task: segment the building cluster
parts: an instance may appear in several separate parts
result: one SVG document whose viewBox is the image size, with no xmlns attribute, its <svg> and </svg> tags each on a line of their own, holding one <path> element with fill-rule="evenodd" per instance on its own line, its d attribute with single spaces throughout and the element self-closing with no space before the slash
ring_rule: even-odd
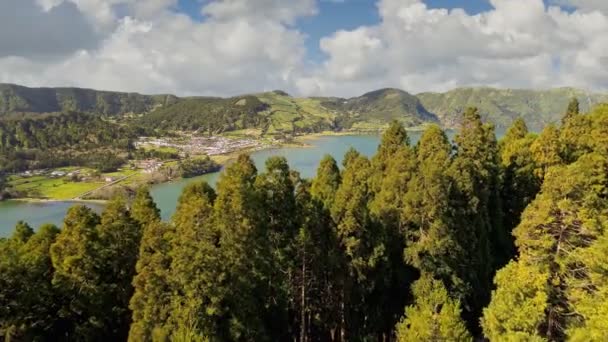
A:
<svg viewBox="0 0 608 342">
<path fill-rule="evenodd" d="M 256 140 L 239 138 L 239 139 L 216 136 L 208 137 L 189 136 L 177 138 L 151 138 L 143 137 L 134 145 L 138 148 L 146 147 L 159 148 L 167 147 L 176 149 L 182 153 L 186 153 L 192 155 L 219 155 L 229 153 L 240 150 L 249 149 L 253 149 L 261 147 L 262 143 Z"/>
</svg>

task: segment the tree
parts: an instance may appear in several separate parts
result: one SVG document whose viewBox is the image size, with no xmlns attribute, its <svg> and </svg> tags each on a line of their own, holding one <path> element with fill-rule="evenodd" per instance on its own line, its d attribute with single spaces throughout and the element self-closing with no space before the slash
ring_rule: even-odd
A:
<svg viewBox="0 0 608 342">
<path fill-rule="evenodd" d="M 136 266 L 143 229 L 137 221 L 132 218 L 124 200 L 119 197 L 112 200 L 106 207 L 101 217 L 101 221 L 97 230 L 99 239 L 98 252 L 95 265 L 100 282 L 99 307 L 104 328 L 102 336 L 106 336 L 123 340 L 127 339 L 131 322 L 131 313 L 129 309 L 129 302 L 134 292 L 132 281 L 136 273 Z"/>
<path fill-rule="evenodd" d="M 579 115 L 580 111 L 580 106 L 579 102 L 577 98 L 572 98 L 569 103 L 567 109 L 567 110 L 562 119 L 562 125 L 566 124 L 569 120 Z"/>
<path fill-rule="evenodd" d="M 501 197 L 502 207 L 504 218 L 503 225 L 506 231 L 510 232 L 519 224 L 521 215 L 525 208 L 534 198 L 540 189 L 540 181 L 534 173 L 535 165 L 530 148 L 535 138 L 529 133 L 524 120 L 520 118 L 515 121 L 499 144 L 502 175 Z M 515 254 L 513 241 L 509 238 L 509 244 L 505 246 L 505 253 L 503 260 Z"/>
<path fill-rule="evenodd" d="M 403 314 L 403 310 L 409 298 L 409 293 L 403 290 L 403 286 L 408 286 L 417 276 L 415 270 L 404 262 L 404 251 L 406 247 L 404 234 L 407 221 L 402 219 L 405 203 L 412 181 L 417 171 L 417 163 L 415 153 L 409 146 L 403 145 L 398 148 L 388 160 L 387 166 L 383 172 L 377 169 L 373 170 L 375 175 L 380 174 L 380 186 L 369 206 L 373 221 L 378 225 L 378 233 L 382 235 L 386 247 L 387 262 L 382 263 L 377 281 L 372 294 L 373 301 L 370 305 L 375 311 L 369 311 L 369 315 L 378 321 L 373 322 L 386 338 L 391 336 L 395 325 Z"/>
<path fill-rule="evenodd" d="M 329 214 L 320 200 L 312 196 L 310 192 L 311 185 L 307 180 L 301 180 L 296 189 L 296 200 L 299 229 L 295 241 L 295 254 L 296 270 L 294 275 L 293 292 L 295 305 L 299 313 L 299 329 L 300 341 L 319 340 L 329 339 L 331 334 L 339 324 L 339 314 L 338 310 L 339 296 L 338 285 L 336 277 L 342 264 L 342 259 L 339 251 L 333 223 Z"/>
<path fill-rule="evenodd" d="M 374 192 L 379 192 L 384 174 L 392 157 L 396 154 L 399 149 L 409 145 L 409 138 L 405 129 L 399 121 L 393 120 L 382 136 L 381 142 L 376 153 L 371 161 L 374 169 L 374 173 L 371 180 L 371 185 Z"/>
<path fill-rule="evenodd" d="M 319 199 L 328 210 L 332 207 L 336 192 L 341 182 L 340 171 L 334 158 L 329 155 L 325 155 L 321 161 L 318 168 L 316 177 L 312 180 L 311 193 L 315 198 Z"/>
<path fill-rule="evenodd" d="M 405 226 L 406 246 L 404 254 L 407 262 L 421 271 L 443 281 L 451 295 L 456 298 L 463 298 L 468 291 L 468 285 L 464 283 L 463 271 L 459 266 L 464 255 L 464 247 L 460 245 L 456 235 L 455 223 L 451 214 L 450 197 L 451 180 L 446 173 L 451 163 L 451 146 L 444 132 L 437 125 L 432 125 L 425 130 L 416 148 L 416 155 L 417 169 L 408 185 L 408 191 L 405 196 L 402 217 Z"/>
<path fill-rule="evenodd" d="M 347 168 L 350 162 L 361 156 L 361 155 L 357 150 L 352 147 L 350 147 L 345 154 L 343 159 L 342 164 L 344 168 Z"/>
<path fill-rule="evenodd" d="M 0 336 L 7 340 L 33 340 L 37 338 L 51 338 L 62 334 L 60 323 L 56 316 L 59 301 L 51 282 L 53 274 L 50 255 L 50 247 L 59 232 L 58 228 L 52 225 L 42 225 L 37 232 L 24 240 L 31 229 L 21 221 L 17 226 L 15 233 L 7 243 L 0 243 Z"/>
<path fill-rule="evenodd" d="M 481 323 L 484 334 L 490 341 L 510 340 L 515 341 L 544 341 L 537 333 L 541 328 L 545 318 L 545 311 L 547 307 L 548 295 L 546 291 L 548 276 L 547 272 L 532 263 L 528 263 L 521 261 L 513 261 L 497 272 L 494 281 L 496 288 L 492 294 L 492 300 L 488 307 L 484 309 Z"/>
<path fill-rule="evenodd" d="M 375 272 L 386 259 L 386 248 L 383 241 L 384 237 L 372 220 L 368 207 L 372 194 L 368 181 L 371 174 L 371 166 L 368 158 L 357 156 L 349 162 L 343 174 L 343 180 L 336 194 L 336 198 L 331 211 L 332 217 L 336 225 L 336 233 L 340 247 L 346 259 L 346 267 L 342 285 L 343 290 L 341 308 L 343 330 L 341 340 L 350 336 L 363 336 L 369 327 L 365 325 L 367 313 L 364 305 L 366 296 L 373 290 L 375 283 Z"/>
<path fill-rule="evenodd" d="M 13 234 L 10 240 L 14 243 L 20 244 L 24 244 L 34 235 L 34 231 L 33 228 L 23 221 L 19 221 L 16 226 Z"/>
<path fill-rule="evenodd" d="M 62 306 L 58 313 L 59 317 L 69 325 L 66 329 L 68 336 L 84 339 L 88 336 L 96 336 L 99 328 L 104 329 L 101 325 L 102 317 L 98 309 L 100 302 L 100 277 L 97 267 L 98 240 L 97 227 L 100 221 L 99 216 L 86 206 L 74 206 L 67 211 L 61 231 L 56 240 L 51 246 L 51 259 L 55 271 L 52 282 L 64 295 L 67 300 L 60 302 Z"/>
<path fill-rule="evenodd" d="M 571 165 L 552 167 L 547 174 L 541 192 L 525 210 L 520 224 L 514 232 L 520 257 L 516 264 L 511 264 L 496 280 L 497 287 L 490 305 L 484 314 L 484 331 L 488 337 L 518 334 L 534 339 L 563 340 L 569 328 L 577 328 L 585 324 L 584 303 L 578 312 L 576 305 L 585 301 L 580 298 L 602 295 L 602 282 L 597 283 L 592 258 L 584 257 L 587 252 L 599 243 L 602 231 L 608 221 L 608 204 L 605 200 L 608 183 L 606 175 L 608 160 L 603 156 L 593 153 L 584 156 Z M 526 308 L 527 316 L 506 313 L 513 304 L 511 298 L 516 298 Z M 527 281 L 519 282 L 513 279 L 531 277 Z"/>
<path fill-rule="evenodd" d="M 221 270 L 222 257 L 218 247 L 219 233 L 215 228 L 213 222 L 214 211 L 213 207 L 216 196 L 215 192 L 206 182 L 198 182 L 187 185 L 179 199 L 178 206 L 172 220 L 174 227 L 171 231 L 170 245 L 168 258 L 171 264 L 169 285 L 172 287 L 170 327 L 167 332 L 179 330 L 187 320 L 193 320 L 193 326 L 198 334 L 206 336 L 221 336 L 220 325 L 224 312 L 224 284 L 218 280 Z"/>
<path fill-rule="evenodd" d="M 535 173 L 538 178 L 542 181 L 550 167 L 564 163 L 560 155 L 562 148 L 559 138 L 559 132 L 556 127 L 552 125 L 548 125 L 543 130 L 536 140 L 530 145 L 530 150 L 536 166 Z"/>
<path fill-rule="evenodd" d="M 290 281 L 293 274 L 297 272 L 295 261 L 295 246 L 299 225 L 296 209 L 295 190 L 287 160 L 283 157 L 272 157 L 266 160 L 266 172 L 258 175 L 255 185 L 260 201 L 260 211 L 265 214 L 261 218 L 261 232 L 265 239 L 265 247 L 262 253 L 268 253 L 268 273 L 265 274 L 268 294 L 266 307 L 269 315 L 264 319 L 273 326 L 268 331 L 272 340 L 288 339 L 290 330 L 295 332 L 297 328 L 291 325 L 288 309 L 294 301 L 295 293 L 291 293 L 292 287 Z"/>
<path fill-rule="evenodd" d="M 148 189 L 144 187 L 140 187 L 136 193 L 135 198 L 131 204 L 131 215 L 138 223 L 144 227 L 150 224 L 159 222 L 161 218 L 160 217 L 160 211 L 157 207 Z"/>
<path fill-rule="evenodd" d="M 228 339 L 244 339 L 265 340 L 268 335 L 264 323 L 265 311 L 259 311 L 266 306 L 266 283 L 263 278 L 267 271 L 268 261 L 266 247 L 267 241 L 260 226 L 262 212 L 260 208 L 260 197 L 254 185 L 257 173 L 254 163 L 248 155 L 241 155 L 235 162 L 225 169 L 217 184 L 218 195 L 214 205 L 215 224 L 218 229 L 222 272 L 224 272 L 224 282 L 218 285 L 225 294 L 226 315 L 225 320 Z"/>
<path fill-rule="evenodd" d="M 460 302 L 451 298 L 441 281 L 434 279 L 429 274 L 424 274 L 413 286 L 413 292 L 415 300 L 414 305 L 407 307 L 405 311 L 405 315 L 402 321 L 397 325 L 396 330 L 397 340 L 401 342 L 412 341 L 472 341 L 472 338 L 460 316 Z"/>
<path fill-rule="evenodd" d="M 167 339 L 169 334 L 166 327 L 170 313 L 171 303 L 171 295 L 174 289 L 171 282 L 169 271 L 171 264 L 171 251 L 170 236 L 172 227 L 164 222 L 156 221 L 145 225 L 139 250 L 139 255 L 136 267 L 136 274 L 133 280 L 134 293 L 129 303 L 129 307 L 132 312 L 132 321 L 129 332 L 129 341 L 137 341 L 152 340 L 161 341 Z"/>
</svg>

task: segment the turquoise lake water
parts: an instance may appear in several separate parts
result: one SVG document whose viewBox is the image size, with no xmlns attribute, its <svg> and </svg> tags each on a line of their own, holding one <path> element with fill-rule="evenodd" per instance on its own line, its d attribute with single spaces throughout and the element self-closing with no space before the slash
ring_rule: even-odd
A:
<svg viewBox="0 0 608 342">
<path fill-rule="evenodd" d="M 380 138 L 374 135 L 358 135 L 354 136 L 330 136 L 317 138 L 307 143 L 313 146 L 304 148 L 292 147 L 262 150 L 252 153 L 251 155 L 260 172 L 264 170 L 264 161 L 271 156 L 285 156 L 291 168 L 300 172 L 302 177 L 310 178 L 315 175 L 317 167 L 324 154 L 330 154 L 340 163 L 347 150 L 352 147 L 365 155 L 370 156 L 374 154 L 378 146 Z M 0 202 L 0 237 L 9 235 L 16 223 L 20 220 L 27 221 L 33 228 L 45 223 L 51 223 L 61 226 L 63 218 L 68 209 L 76 203 L 70 202 L 47 202 L 35 203 L 11 201 Z M 201 180 L 205 180 L 212 185 L 218 180 L 219 172 L 198 177 L 152 186 L 151 192 L 161 212 L 163 219 L 169 219 L 173 213 L 179 196 L 182 190 L 188 183 Z M 87 203 L 87 205 L 99 212 L 103 209 L 103 204 Z M 409 132 L 410 138 L 413 144 L 418 140 L 420 133 L 416 132 Z"/>
</svg>

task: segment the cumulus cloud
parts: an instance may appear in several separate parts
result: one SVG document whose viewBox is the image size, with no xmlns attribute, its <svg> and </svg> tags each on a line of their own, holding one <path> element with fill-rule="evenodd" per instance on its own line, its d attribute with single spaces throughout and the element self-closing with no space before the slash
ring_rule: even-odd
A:
<svg viewBox="0 0 608 342">
<path fill-rule="evenodd" d="M 562 5 L 571 7 L 576 8 L 583 11 L 601 11 L 608 14 L 608 1 L 602 0 L 553 0 L 551 3 L 558 5 Z"/>
<path fill-rule="evenodd" d="M 542 0 L 490 0 L 493 10 L 471 16 L 462 10 L 431 9 L 421 0 L 381 0 L 377 5 L 382 19 L 380 24 L 336 33 L 321 40 L 320 46 L 329 59 L 319 68 L 298 82 L 299 89 L 305 93 L 328 93 L 346 95 L 371 89 L 370 86 L 394 86 L 414 92 L 427 91 L 445 91 L 457 86 L 485 85 L 503 87 L 545 88 L 561 86 L 574 86 L 604 90 L 608 87 L 608 48 L 608 17 L 598 11 L 569 13 L 557 7 L 546 7 Z"/>
<path fill-rule="evenodd" d="M 103 36 L 102 42 L 94 49 L 83 47 L 63 59 L 54 61 L 38 60 L 23 55 L 0 59 L 0 82 L 11 82 L 29 85 L 70 85 L 105 89 L 151 93 L 161 93 L 225 95 L 279 88 L 289 89 L 295 71 L 301 68 L 305 54 L 304 35 L 289 25 L 299 16 L 312 14 L 316 10 L 314 1 L 298 1 L 262 0 L 256 4 L 267 6 L 267 12 L 260 8 L 253 12 L 250 0 L 228 0 L 208 2 L 201 10 L 207 17 L 202 23 L 169 9 L 176 1 L 168 0 L 154 0 L 155 5 L 151 6 L 149 2 L 130 0 L 71 0 Z M 47 0 L 46 7 L 49 13 L 69 2 L 53 3 Z"/>
<path fill-rule="evenodd" d="M 577 7 L 576 11 L 568 12 L 556 6 L 546 6 L 542 0 L 490 0 L 493 9 L 471 16 L 463 10 L 430 9 L 423 0 L 378 0 L 377 7 L 381 20 L 378 24 L 334 32 L 317 42 L 327 59 L 317 64 L 307 60 L 306 35 L 297 29 L 298 18 L 317 14 L 317 0 L 208 0 L 199 4 L 202 23 L 176 11 L 177 0 L 2 0 L 0 6 L 0 37 L 0 82 L 10 82 L 36 86 L 77 86 L 150 93 L 226 95 L 283 88 L 294 94 L 351 96 L 382 87 L 397 87 L 413 92 L 446 90 L 459 86 L 485 85 L 503 87 L 542 88 L 573 86 L 596 90 L 608 90 L 608 13 L 603 10 L 604 1 L 582 0 L 564 0 Z M 22 11 L 18 21 L 6 14 L 8 8 Z"/>
<path fill-rule="evenodd" d="M 0 57 L 15 57 L 38 58 L 61 57 L 80 49 L 90 49 L 95 47 L 99 38 L 90 24 L 74 3 L 61 3 L 46 10 L 33 0 L 2 0 L 0 4 Z"/>
</svg>

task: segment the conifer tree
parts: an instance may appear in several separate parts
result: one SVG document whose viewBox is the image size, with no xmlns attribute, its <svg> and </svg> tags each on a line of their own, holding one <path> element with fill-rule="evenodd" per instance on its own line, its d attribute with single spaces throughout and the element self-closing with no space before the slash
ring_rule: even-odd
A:
<svg viewBox="0 0 608 342">
<path fill-rule="evenodd" d="M 492 277 L 495 268 L 503 265 L 511 257 L 507 255 L 500 255 L 500 251 L 509 250 L 510 234 L 503 226 L 502 205 L 500 201 L 500 187 L 497 143 L 492 125 L 483 124 L 477 108 L 469 108 L 464 112 L 461 130 L 455 138 L 457 149 L 450 171 L 451 178 L 455 180 L 455 189 L 458 193 L 454 196 L 457 221 L 456 226 L 458 230 L 457 236 L 460 244 L 465 247 L 466 257 L 460 261 L 466 265 L 467 271 L 463 274 L 472 291 L 466 302 L 468 312 L 474 316 L 479 312 L 489 298 Z"/>
<path fill-rule="evenodd" d="M 218 283 L 222 259 L 218 247 L 219 233 L 213 225 L 213 207 L 216 196 L 215 192 L 206 182 L 198 182 L 187 185 L 179 199 L 178 206 L 172 220 L 174 225 L 170 240 L 169 255 L 164 258 L 170 259 L 171 267 L 169 284 L 173 289 L 173 295 L 171 299 L 171 307 L 170 332 L 181 329 L 186 321 L 192 319 L 197 333 L 203 336 L 221 336 L 219 324 L 223 314 L 223 296 L 224 284 Z"/>
<path fill-rule="evenodd" d="M 404 198 L 404 206 L 402 217 L 405 227 L 407 240 L 405 254 L 406 261 L 421 271 L 443 281 L 452 296 L 456 298 L 463 298 L 468 291 L 467 286 L 463 279 L 464 271 L 459 265 L 463 262 L 464 254 L 464 247 L 460 245 L 451 211 L 450 193 L 451 181 L 446 173 L 451 163 L 451 146 L 444 132 L 437 125 L 432 125 L 425 130 L 417 146 L 416 152 L 417 170 L 408 186 L 408 191 Z"/>
<path fill-rule="evenodd" d="M 99 311 L 99 307 L 106 298 L 101 297 L 102 291 L 100 284 L 102 275 L 99 273 L 98 264 L 100 260 L 98 256 L 99 251 L 99 239 L 97 229 L 100 219 L 98 215 L 90 209 L 84 206 L 75 206 L 69 209 L 64 219 L 64 224 L 56 240 L 51 247 L 51 260 L 55 270 L 52 281 L 54 286 L 62 292 L 66 299 L 58 313 L 59 317 L 69 325 L 66 329 L 67 335 L 77 339 L 84 339 L 88 336 L 98 336 L 99 330 L 104 328 L 102 322 L 104 313 Z"/>
<path fill-rule="evenodd" d="M 128 306 L 133 293 L 132 280 L 136 273 L 136 266 L 142 234 L 142 226 L 132 218 L 124 199 L 118 197 L 109 202 L 101 216 L 101 222 L 98 227 L 99 245 L 96 267 L 100 281 L 101 291 L 98 295 L 101 299 L 100 307 L 104 326 L 103 337 L 127 340 L 131 318 L 131 313 Z"/>
<path fill-rule="evenodd" d="M 371 180 L 371 185 L 374 192 L 379 192 L 382 185 L 382 180 L 389 163 L 399 149 L 408 145 L 409 145 L 409 138 L 405 129 L 400 121 L 393 120 L 386 131 L 382 134 L 381 142 L 376 153 L 372 159 L 372 163 L 374 170 Z"/>
<path fill-rule="evenodd" d="M 403 288 L 409 285 L 414 278 L 414 271 L 411 266 L 406 265 L 403 258 L 403 254 L 405 247 L 405 226 L 401 215 L 405 206 L 404 202 L 408 192 L 411 180 L 415 175 L 417 170 L 415 153 L 408 145 L 401 145 L 389 158 L 384 172 L 374 167 L 374 175 L 380 179 L 380 186 L 369 206 L 373 221 L 378 225 L 379 231 L 385 241 L 387 261 L 381 265 L 380 274 L 372 295 L 374 302 L 370 304 L 377 310 L 368 312 L 378 320 L 374 323 L 377 330 L 382 331 L 382 335 L 387 337 L 391 335 L 395 325 L 403 313 L 403 308 L 407 302 L 409 295 Z"/>
<path fill-rule="evenodd" d="M 216 226 L 219 231 L 219 238 L 220 252 L 222 260 L 221 265 L 225 281 L 224 291 L 230 291 L 226 296 L 227 325 L 226 329 L 229 333 L 229 339 L 253 339 L 258 340 L 267 338 L 268 334 L 264 321 L 265 313 L 259 309 L 266 307 L 267 290 L 266 283 L 263 278 L 268 271 L 268 264 L 267 242 L 260 226 L 262 213 L 260 209 L 260 197 L 254 185 L 257 173 L 254 163 L 248 155 L 241 155 L 235 162 L 225 169 L 217 184 L 218 195 L 214 207 Z"/>
<path fill-rule="evenodd" d="M 397 325 L 396 329 L 397 341 L 403 342 L 412 341 L 434 342 L 435 341 L 472 341 L 472 338 L 460 316 L 460 302 L 450 297 L 442 282 L 434 279 L 429 274 L 423 274 L 421 278 L 413 285 L 413 292 L 415 300 L 414 304 L 406 308 L 403 320 Z"/>
<path fill-rule="evenodd" d="M 52 225 L 42 225 L 37 232 L 24 241 L 30 230 L 26 224 L 20 222 L 8 243 L 0 244 L 0 335 L 6 340 L 24 340 L 49 339 L 62 333 L 56 314 L 59 301 L 51 283 L 53 274 L 50 255 L 50 247 L 59 232 L 58 228 Z"/>
<path fill-rule="evenodd" d="M 24 221 L 19 221 L 16 226 L 13 234 L 11 238 L 11 242 L 18 244 L 24 244 L 34 235 L 34 231 L 32 227 Z"/>
<path fill-rule="evenodd" d="M 171 248 L 170 242 L 171 226 L 159 221 L 150 223 L 144 226 L 142 238 L 139 250 L 139 256 L 136 266 L 136 275 L 133 280 L 134 293 L 129 303 L 129 307 L 132 312 L 132 321 L 129 333 L 129 341 L 136 341 L 153 340 L 158 341 L 165 340 L 169 334 L 167 327 L 171 304 L 171 295 L 174 289 L 171 285 L 169 275 L 169 270 L 171 266 L 171 260 L 170 256 Z"/>
<path fill-rule="evenodd" d="M 577 98 L 572 98 L 569 103 L 567 109 L 567 110 L 562 119 L 562 125 L 566 124 L 569 120 L 579 115 L 580 111 L 580 106 L 579 102 Z"/>
<path fill-rule="evenodd" d="M 157 207 L 152 198 L 148 189 L 144 187 L 140 187 L 137 191 L 134 199 L 131 205 L 131 210 L 130 208 L 131 215 L 138 223 L 144 227 L 150 224 L 160 221 L 160 211 Z"/>
<path fill-rule="evenodd" d="M 268 312 L 267 322 L 271 322 L 272 326 L 270 338 L 276 340 L 288 338 L 288 330 L 295 331 L 296 327 L 291 324 L 288 309 L 290 305 L 290 299 L 296 295 L 291 292 L 292 286 L 290 277 L 296 272 L 294 245 L 298 234 L 298 216 L 296 210 L 295 190 L 287 160 L 283 157 L 272 157 L 266 160 L 266 171 L 258 176 L 255 183 L 256 191 L 260 199 L 260 211 L 264 214 L 261 223 L 262 234 L 265 238 L 265 253 L 269 253 L 268 258 L 267 289 L 269 293 L 267 308 Z"/>
<path fill-rule="evenodd" d="M 317 170 L 316 177 L 312 180 L 311 193 L 315 198 L 319 199 L 328 210 L 332 207 L 336 192 L 341 182 L 340 170 L 334 158 L 329 155 L 325 155 L 321 161 Z"/>
<path fill-rule="evenodd" d="M 560 142 L 558 129 L 553 125 L 548 125 L 543 130 L 536 140 L 531 144 L 530 149 L 536 166 L 535 173 L 536 175 L 542 182 L 549 168 L 553 166 L 562 164 L 563 162 L 560 154 L 562 150 L 561 142 Z"/>
<path fill-rule="evenodd" d="M 352 147 L 350 147 L 345 154 L 342 162 L 342 166 L 346 169 L 348 166 L 350 162 L 355 160 L 362 155 L 355 149 Z"/>
<path fill-rule="evenodd" d="M 523 119 L 518 118 L 509 129 L 504 137 L 499 143 L 502 172 L 501 200 L 503 207 L 504 217 L 503 226 L 509 233 L 519 224 L 521 215 L 525 208 L 534 198 L 540 189 L 540 181 L 534 174 L 535 166 L 530 147 L 534 140 L 534 137 L 528 133 L 528 129 Z M 509 244 L 505 246 L 503 258 L 504 262 L 508 258 L 514 255 L 514 245 L 512 239 L 509 239 Z"/>
<path fill-rule="evenodd" d="M 332 332 L 338 326 L 339 311 L 338 313 L 339 296 L 337 285 L 336 276 L 342 266 L 342 259 L 338 249 L 337 240 L 331 218 L 320 200 L 313 197 L 310 190 L 311 186 L 307 180 L 301 180 L 298 184 L 296 191 L 297 214 L 299 218 L 299 230 L 295 241 L 296 269 L 294 280 L 294 301 L 299 314 L 298 320 L 300 341 L 319 340 L 328 339 Z"/>
<path fill-rule="evenodd" d="M 368 182 L 372 170 L 369 160 L 359 155 L 349 162 L 343 174 L 343 180 L 336 194 L 336 199 L 331 211 L 332 217 L 335 223 L 338 241 L 346 260 L 346 267 L 342 285 L 343 294 L 341 306 L 342 310 L 342 322 L 343 326 L 342 339 L 352 336 L 363 336 L 369 328 L 365 323 L 367 314 L 364 298 L 374 289 L 375 281 L 375 272 L 382 263 L 386 261 L 386 247 L 384 243 L 384 237 L 379 230 L 379 226 L 372 221 L 368 206 L 372 193 Z"/>
<path fill-rule="evenodd" d="M 585 316 L 584 303 L 579 311 L 576 307 L 581 297 L 602 295 L 602 282 L 594 284 L 593 258 L 585 258 L 586 252 L 601 241 L 601 234 L 608 221 L 608 204 L 605 199 L 608 187 L 606 172 L 608 168 L 608 160 L 599 154 L 587 154 L 570 166 L 559 166 L 549 169 L 540 193 L 525 211 L 520 224 L 514 232 L 520 257 L 516 265 L 511 264 L 496 281 L 497 290 L 493 293 L 492 302 L 484 314 L 484 332 L 487 337 L 505 338 L 512 336 L 528 336 L 532 339 L 564 340 L 569 329 L 584 326 L 587 317 L 594 323 L 592 316 Z M 525 316 L 508 314 L 505 305 L 513 305 L 511 298 L 517 298 L 529 314 Z M 513 280 L 528 277 L 535 272 L 535 278 L 520 282 Z"/>
</svg>

